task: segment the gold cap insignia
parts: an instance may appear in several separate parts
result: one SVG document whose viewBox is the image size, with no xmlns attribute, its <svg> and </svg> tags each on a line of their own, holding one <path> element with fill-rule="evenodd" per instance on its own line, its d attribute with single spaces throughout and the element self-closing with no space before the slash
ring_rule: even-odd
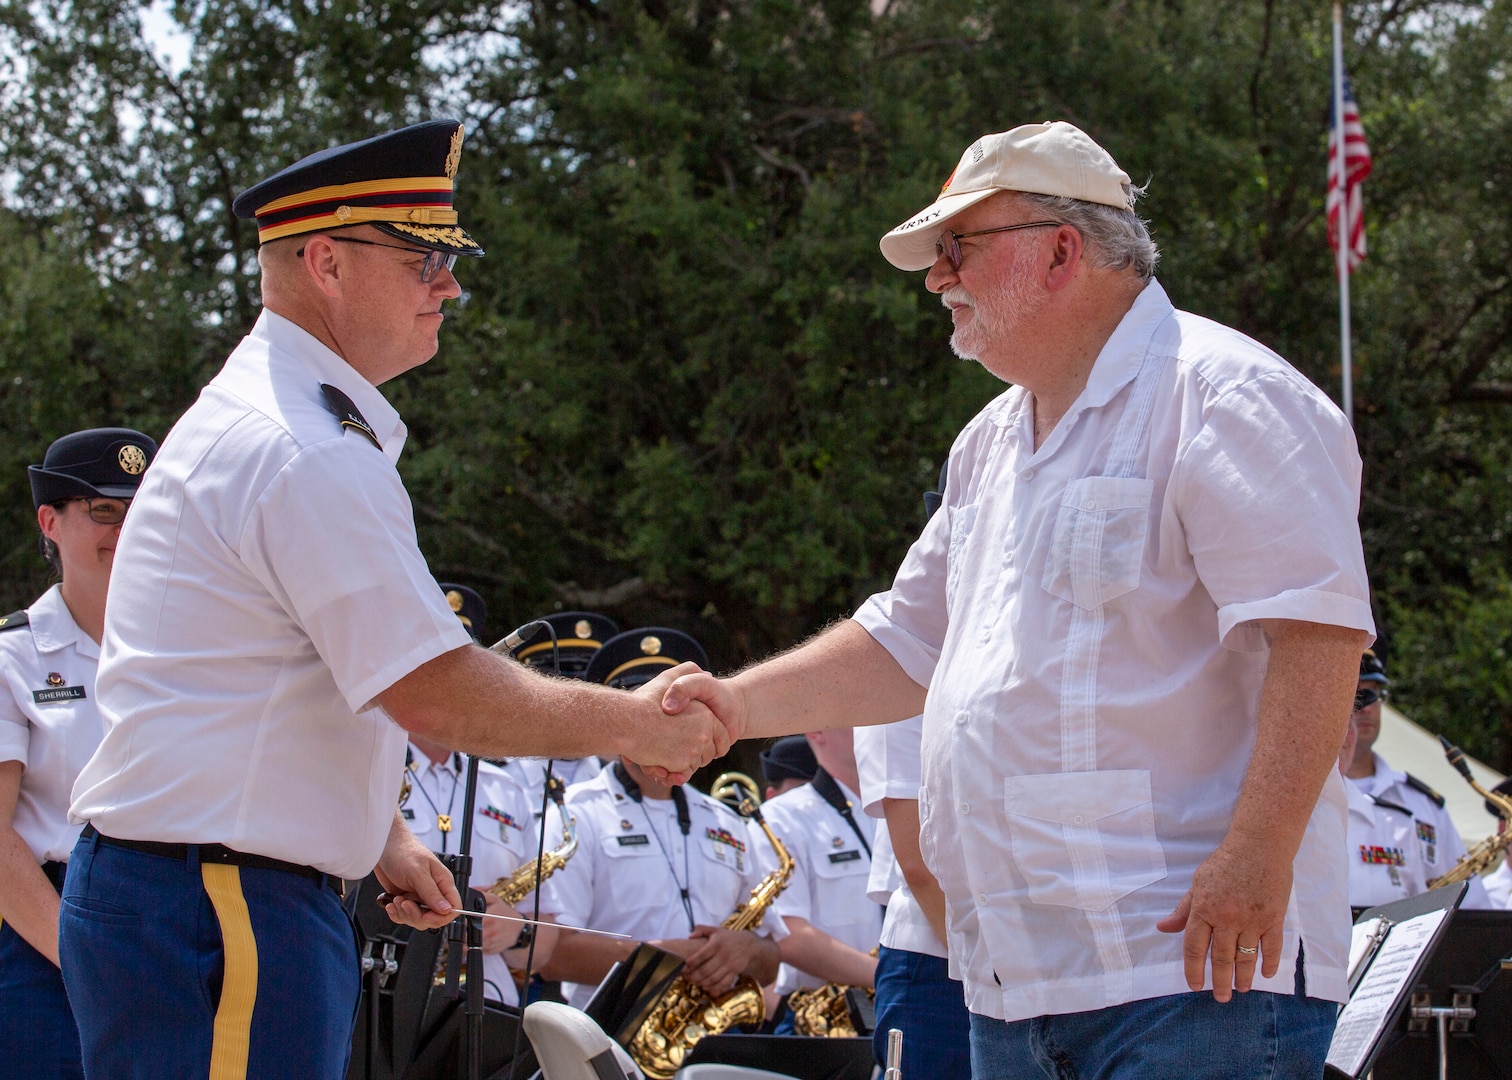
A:
<svg viewBox="0 0 1512 1080">
<path fill-rule="evenodd" d="M 577 638 L 584 640 L 590 639 L 592 634 L 592 624 L 587 620 L 578 620 L 574 625 L 574 632 Z"/>
<path fill-rule="evenodd" d="M 121 448 L 118 454 L 118 459 L 120 466 L 125 473 L 133 476 L 141 474 L 144 470 L 147 463 L 146 454 L 142 448 L 133 444 L 129 444 Z"/>
<path fill-rule="evenodd" d="M 464 601 L 461 593 L 455 590 L 449 590 L 446 594 L 447 601 L 452 611 L 458 614 L 462 611 Z"/>
<path fill-rule="evenodd" d="M 448 179 L 454 179 L 458 171 L 463 140 L 463 128 L 459 125 L 452 135 L 450 146 L 445 162 L 444 172 Z"/>
<path fill-rule="evenodd" d="M 46 680 L 47 684 L 52 687 L 62 686 L 65 680 L 61 674 L 56 672 L 52 672 L 47 675 Z"/>
<path fill-rule="evenodd" d="M 649 635 L 640 640 L 640 648 L 643 654 L 648 655 L 657 655 L 661 652 L 662 644 L 661 639 L 653 635 Z"/>
</svg>

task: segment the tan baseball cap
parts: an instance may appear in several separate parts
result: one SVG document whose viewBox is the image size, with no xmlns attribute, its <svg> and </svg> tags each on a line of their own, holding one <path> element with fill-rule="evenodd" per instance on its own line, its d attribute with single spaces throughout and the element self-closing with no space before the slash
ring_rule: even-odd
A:
<svg viewBox="0 0 1512 1080">
<path fill-rule="evenodd" d="M 905 270 L 926 269 L 935 261 L 935 241 L 949 219 L 1001 190 L 1067 197 L 1131 210 L 1130 178 L 1107 152 L 1077 127 L 1062 120 L 1016 127 L 1010 131 L 983 136 L 969 146 L 933 204 L 886 234 L 879 243 L 883 254 L 892 265 Z"/>
</svg>

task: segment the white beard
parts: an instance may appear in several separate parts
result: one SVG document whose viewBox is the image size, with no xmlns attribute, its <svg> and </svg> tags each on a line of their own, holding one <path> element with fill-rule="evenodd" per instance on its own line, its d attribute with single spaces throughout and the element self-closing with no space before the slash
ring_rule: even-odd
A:
<svg viewBox="0 0 1512 1080">
<path fill-rule="evenodd" d="M 1030 269 L 1037 259 L 1032 245 L 1026 244 L 1020 246 L 995 292 L 974 295 L 958 284 L 940 295 L 945 306 L 964 304 L 971 310 L 970 318 L 953 331 L 950 341 L 952 349 L 959 358 L 981 362 L 985 354 L 1006 343 L 1025 318 L 1043 307 L 1045 296 L 1030 283 Z"/>
</svg>

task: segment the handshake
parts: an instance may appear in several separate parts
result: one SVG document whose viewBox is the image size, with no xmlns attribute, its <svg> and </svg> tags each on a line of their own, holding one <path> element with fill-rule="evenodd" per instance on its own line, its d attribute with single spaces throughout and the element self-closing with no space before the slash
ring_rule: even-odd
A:
<svg viewBox="0 0 1512 1080">
<path fill-rule="evenodd" d="M 629 744 L 620 751 L 643 768 L 656 781 L 670 785 L 684 784 L 698 768 L 725 754 L 733 743 L 746 735 L 746 713 L 742 696 L 728 680 L 721 680 L 690 662 L 685 662 L 662 673 L 633 692 L 637 698 L 637 718 L 629 733 Z"/>
</svg>

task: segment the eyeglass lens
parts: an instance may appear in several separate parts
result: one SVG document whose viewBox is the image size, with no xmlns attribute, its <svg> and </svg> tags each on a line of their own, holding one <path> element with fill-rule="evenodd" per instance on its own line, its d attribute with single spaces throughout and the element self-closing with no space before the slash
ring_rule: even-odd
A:
<svg viewBox="0 0 1512 1080">
<path fill-rule="evenodd" d="M 1387 690 L 1364 689 L 1357 691 L 1354 701 L 1354 710 L 1358 711 L 1368 707 L 1378 701 L 1384 701 L 1390 696 Z"/>
<path fill-rule="evenodd" d="M 456 253 L 444 252 L 437 250 L 429 250 L 422 265 L 420 277 L 422 283 L 428 283 L 434 280 L 443 267 L 449 272 L 453 269 L 458 257 Z"/>
<path fill-rule="evenodd" d="M 120 524 L 126 515 L 130 500 L 107 498 L 96 498 L 80 497 L 71 501 L 85 502 L 87 515 L 96 523 L 106 525 Z"/>
<path fill-rule="evenodd" d="M 944 255 L 954 271 L 960 269 L 961 257 L 957 234 L 947 230 L 941 233 L 935 244 L 936 257 Z"/>
</svg>

